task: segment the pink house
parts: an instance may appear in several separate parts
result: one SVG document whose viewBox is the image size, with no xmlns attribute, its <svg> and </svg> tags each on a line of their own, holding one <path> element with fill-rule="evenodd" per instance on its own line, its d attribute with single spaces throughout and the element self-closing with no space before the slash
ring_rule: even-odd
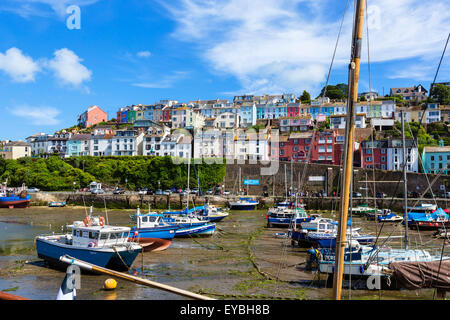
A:
<svg viewBox="0 0 450 320">
<path fill-rule="evenodd" d="M 94 106 L 89 107 L 87 111 L 78 116 L 78 124 L 86 128 L 90 127 L 101 122 L 106 122 L 108 119 L 107 113 L 103 111 L 100 107 L 94 105 Z"/>
</svg>

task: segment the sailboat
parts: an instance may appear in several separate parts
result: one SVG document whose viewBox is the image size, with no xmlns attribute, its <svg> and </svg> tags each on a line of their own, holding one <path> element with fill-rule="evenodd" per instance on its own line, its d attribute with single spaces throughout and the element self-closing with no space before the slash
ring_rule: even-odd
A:
<svg viewBox="0 0 450 320">
<path fill-rule="evenodd" d="M 289 201 L 287 189 L 287 181 L 286 164 L 285 166 L 285 179 L 286 197 L 285 201 L 279 203 L 274 207 L 268 208 L 268 213 L 266 217 L 267 221 L 267 227 L 278 226 L 285 227 L 289 227 L 308 221 L 311 219 L 304 209 L 304 206 L 297 202 L 297 195 L 296 195 L 294 204 Z"/>
<path fill-rule="evenodd" d="M 249 197 L 240 197 L 239 200 L 235 201 L 229 201 L 229 205 L 231 210 L 240 210 L 251 211 L 255 209 L 259 202 L 257 200 L 253 200 Z M 241 168 L 239 168 L 239 193 L 241 190 Z"/>
<path fill-rule="evenodd" d="M 181 211 L 171 211 L 163 212 L 164 217 L 163 221 L 172 225 L 178 226 L 178 228 L 175 232 L 175 237 L 205 236 L 209 236 L 213 234 L 215 230 L 216 224 L 200 218 L 195 215 L 195 211 L 199 209 L 199 207 L 189 208 L 189 195 L 190 191 L 189 187 L 190 173 L 190 165 L 191 159 L 189 156 L 188 163 L 187 190 L 187 198 L 186 209 Z"/>
</svg>

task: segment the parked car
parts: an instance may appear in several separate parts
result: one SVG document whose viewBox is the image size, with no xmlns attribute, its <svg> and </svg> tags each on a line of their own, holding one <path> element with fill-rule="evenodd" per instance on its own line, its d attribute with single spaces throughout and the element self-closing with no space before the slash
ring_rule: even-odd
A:
<svg viewBox="0 0 450 320">
<path fill-rule="evenodd" d="M 191 195 L 192 194 L 196 194 L 196 196 L 199 192 L 198 188 L 194 188 L 190 190 Z"/>
<path fill-rule="evenodd" d="M 223 195 L 230 195 L 230 192 L 229 191 L 225 191 L 224 190 Z"/>
<path fill-rule="evenodd" d="M 138 193 L 140 195 L 146 195 L 148 190 L 148 188 L 143 188 L 139 190 Z"/>
<path fill-rule="evenodd" d="M 156 192 L 152 189 L 148 189 L 147 191 L 147 195 L 154 195 L 155 193 Z"/>
<path fill-rule="evenodd" d="M 163 194 L 165 195 L 169 195 L 173 192 L 171 190 L 167 189 L 168 190 L 164 190 Z"/>
<path fill-rule="evenodd" d="M 35 187 L 31 187 L 27 189 L 26 188 L 26 192 L 31 193 L 35 193 L 40 192 L 40 189 L 39 189 Z"/>
<path fill-rule="evenodd" d="M 124 194 L 125 192 L 125 190 L 120 188 L 116 188 L 115 190 L 114 188 L 113 194 Z"/>
<path fill-rule="evenodd" d="M 352 197 L 357 198 L 363 197 L 362 196 L 362 194 L 358 192 L 353 192 Z"/>
<path fill-rule="evenodd" d="M 206 191 L 206 194 L 209 195 L 213 195 L 213 190 L 210 189 Z"/>
<path fill-rule="evenodd" d="M 92 189 L 91 192 L 91 194 L 103 194 L 105 193 L 103 189 Z"/>
<path fill-rule="evenodd" d="M 417 192 L 413 191 L 411 191 L 413 192 L 409 191 L 408 193 L 408 197 L 411 198 L 418 198 L 422 195 Z"/>
<path fill-rule="evenodd" d="M 163 195 L 163 193 L 162 189 L 158 189 L 156 192 L 156 195 Z"/>
<path fill-rule="evenodd" d="M 383 198 L 387 197 L 387 194 L 383 192 L 378 192 L 376 195 L 377 198 Z"/>
</svg>

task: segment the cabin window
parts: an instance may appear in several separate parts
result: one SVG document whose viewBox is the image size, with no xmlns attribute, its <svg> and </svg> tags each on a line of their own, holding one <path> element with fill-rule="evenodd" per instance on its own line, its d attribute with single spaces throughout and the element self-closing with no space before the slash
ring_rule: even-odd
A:
<svg viewBox="0 0 450 320">
<path fill-rule="evenodd" d="M 75 236 L 76 236 L 76 230 L 73 230 L 72 235 Z"/>
<path fill-rule="evenodd" d="M 92 239 L 98 239 L 98 233 L 96 232 L 89 232 L 89 238 Z"/>
<path fill-rule="evenodd" d="M 115 234 L 118 240 L 119 239 L 122 237 L 122 233 L 120 232 Z"/>
<path fill-rule="evenodd" d="M 149 217 L 149 222 L 155 222 L 156 221 L 156 217 Z"/>
<path fill-rule="evenodd" d="M 147 222 L 148 220 L 148 218 L 146 217 L 142 217 L 142 222 Z"/>
<path fill-rule="evenodd" d="M 76 236 L 78 237 L 82 237 L 81 231 L 79 230 L 76 231 Z"/>
<path fill-rule="evenodd" d="M 129 233 L 128 232 L 124 232 L 123 235 L 124 238 L 128 238 L 129 237 Z"/>
<path fill-rule="evenodd" d="M 108 238 L 108 233 L 101 233 L 100 235 L 100 239 L 103 240 L 107 240 Z"/>
<path fill-rule="evenodd" d="M 111 233 L 110 236 L 110 240 L 112 240 L 117 239 L 116 234 L 117 233 Z"/>
<path fill-rule="evenodd" d="M 325 224 L 319 224 L 319 229 L 325 229 Z"/>
</svg>

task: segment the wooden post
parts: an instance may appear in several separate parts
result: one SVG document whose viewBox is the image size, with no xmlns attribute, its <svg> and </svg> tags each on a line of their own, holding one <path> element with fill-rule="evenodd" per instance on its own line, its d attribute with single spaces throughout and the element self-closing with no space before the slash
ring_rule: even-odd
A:
<svg viewBox="0 0 450 320">
<path fill-rule="evenodd" d="M 361 51 L 363 31 L 365 0 L 358 0 L 356 6 L 356 10 L 353 33 L 351 61 L 349 65 L 349 87 L 347 103 L 346 134 L 343 189 L 341 193 L 340 212 L 340 217 L 336 245 L 335 268 L 333 283 L 333 297 L 336 301 L 341 299 L 346 238 L 351 183 L 352 178 L 353 166 L 354 135 L 355 129 L 355 109 L 357 102 Z"/>
<path fill-rule="evenodd" d="M 190 298 L 200 300 L 215 300 L 215 299 L 188 291 L 152 281 L 134 276 L 129 274 L 116 271 L 101 267 L 85 262 L 75 258 L 66 255 L 60 257 L 60 261 L 70 264 L 74 264 L 86 270 L 92 271 L 113 276 L 126 280 L 139 284 L 159 289 L 179 295 Z"/>
</svg>

